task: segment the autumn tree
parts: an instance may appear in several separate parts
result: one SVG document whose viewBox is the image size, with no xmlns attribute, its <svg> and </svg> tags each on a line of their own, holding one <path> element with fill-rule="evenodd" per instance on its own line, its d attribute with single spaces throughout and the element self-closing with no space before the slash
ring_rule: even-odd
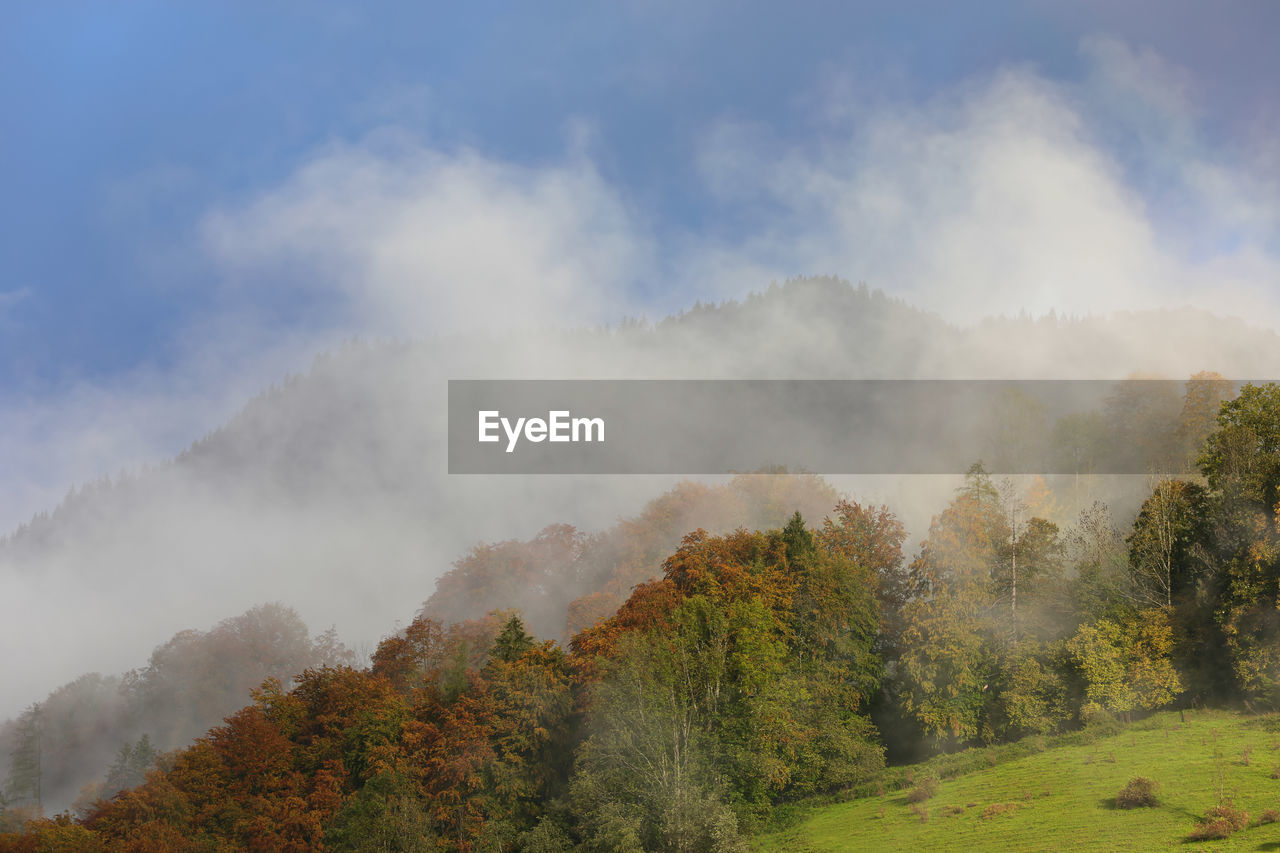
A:
<svg viewBox="0 0 1280 853">
<path fill-rule="evenodd" d="M 1004 513 L 1007 539 L 1000 545 L 992 571 L 992 594 L 999 607 L 1006 611 L 995 620 L 1006 624 L 1011 644 L 1016 647 L 1023 634 L 1040 640 L 1051 626 L 1045 608 L 1048 599 L 1055 597 L 1060 591 L 1063 547 L 1057 525 L 1043 518 L 1033 515 L 1028 504 L 1020 497 L 1011 481 L 1007 480 L 1001 484 L 999 504 Z"/>
<path fill-rule="evenodd" d="M 1203 371 L 1191 376 L 1185 384 L 1183 403 L 1176 430 L 1176 434 L 1182 458 L 1183 468 L 1189 472 L 1194 470 L 1195 461 L 1206 439 L 1217 427 L 1217 416 L 1223 403 L 1233 395 L 1234 384 L 1217 372 Z"/>
<path fill-rule="evenodd" d="M 896 659 L 898 642 L 903 629 L 902 612 L 910 595 L 910 579 L 904 563 L 902 547 L 907 535 L 903 525 L 886 506 L 872 507 L 842 499 L 834 507 L 834 518 L 827 516 L 817 534 L 817 542 L 822 549 L 833 555 L 845 558 L 860 570 L 860 575 L 873 585 L 879 612 L 879 633 L 877 647 L 881 654 L 891 659 Z"/>
<path fill-rule="evenodd" d="M 1069 643 L 1069 648 L 1084 679 L 1086 687 L 1086 702 L 1082 712 L 1087 714 L 1101 710 L 1128 718 L 1133 710 L 1152 710 L 1171 703 L 1182 691 L 1182 683 L 1171 662 L 1173 638 L 1167 613 L 1159 609 L 1139 611 L 1123 621 L 1105 619 L 1081 627 Z"/>
<path fill-rule="evenodd" d="M 1047 649 L 1025 644 L 1017 650 L 1012 650 L 999 661 L 998 673 L 991 685 L 998 718 L 995 725 L 1003 736 L 1009 738 L 1033 734 L 1050 734 L 1065 726 L 1074 714 L 1068 682 L 1063 675 L 1063 662 L 1057 648 Z"/>
<path fill-rule="evenodd" d="M 734 843 L 733 827 L 756 825 L 782 793 L 828 790 L 867 778 L 884 761 L 863 707 L 876 682 L 880 664 L 873 651 L 877 613 L 872 574 L 844 555 L 824 548 L 798 515 L 784 529 L 765 534 L 740 531 L 723 538 L 692 533 L 665 564 L 663 580 L 639 588 L 613 619 L 574 640 L 577 655 L 594 654 L 600 679 L 591 689 L 586 726 L 588 737 L 579 752 L 572 789 L 575 808 L 590 842 L 606 849 L 706 849 Z"/>
<path fill-rule="evenodd" d="M 454 568 L 439 579 L 435 591 L 424 607 L 421 615 L 446 622 L 481 618 L 492 610 L 520 607 L 534 632 L 542 636 L 558 636 L 563 624 L 566 591 L 574 589 L 574 574 L 588 539 L 570 525 L 556 524 L 545 528 L 529 541 L 511 540 L 494 544 L 479 544 L 454 564 Z"/>
<path fill-rule="evenodd" d="M 916 718 L 927 734 L 942 742 L 957 743 L 991 733 L 983 726 L 987 717 L 987 692 L 992 674 L 993 573 L 1010 533 L 997 490 L 982 465 L 974 465 L 952 503 L 932 523 L 929 535 L 910 568 L 914 596 L 905 607 L 901 673 L 907 685 L 903 696 L 904 710 Z"/>
</svg>

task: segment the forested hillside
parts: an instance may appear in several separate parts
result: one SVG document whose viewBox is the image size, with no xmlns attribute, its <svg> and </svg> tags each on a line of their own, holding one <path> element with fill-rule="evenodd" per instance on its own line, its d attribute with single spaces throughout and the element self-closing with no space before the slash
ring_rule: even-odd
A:
<svg viewBox="0 0 1280 853">
<path fill-rule="evenodd" d="M 356 662 L 356 655 L 339 641 L 332 627 L 312 639 L 297 612 L 277 604 L 255 607 L 241 616 L 224 620 L 208 632 L 185 630 L 153 650 L 147 665 L 114 677 L 91 672 L 61 686 L 0 727 L 0 791 L 17 803 L 38 804 L 46 811 L 84 807 L 98 797 L 112 794 L 149 767 L 156 751 L 183 747 L 242 705 L 263 679 L 274 678 L 286 683 L 303 669 Z M 594 535 L 583 534 L 567 524 L 551 526 L 527 542 L 511 541 L 479 545 L 455 563 L 421 610 L 444 624 L 485 619 L 491 611 L 520 607 L 524 618 L 539 635 L 566 639 L 578 630 L 615 611 L 634 585 L 660 576 L 663 562 L 689 529 L 728 532 L 743 521 L 764 528 L 781 525 L 796 509 L 818 516 L 837 499 L 835 490 L 817 476 L 743 475 L 720 487 L 685 482 L 648 503 L 640 513 Z M 21 769 L 41 743 L 41 773 Z"/>
<path fill-rule="evenodd" d="M 279 604 L 267 604 L 222 621 L 208 631 L 185 630 L 154 649 L 146 665 L 119 675 L 86 674 L 60 687 L 0 727 L 0 767 L 5 771 L 0 791 L 9 803 L 24 807 L 40 807 L 50 812 L 69 807 L 81 812 L 95 800 L 140 783 L 158 753 L 185 746 L 243 704 L 250 691 L 268 678 L 288 680 L 306 668 L 354 664 L 355 656 L 338 641 L 332 629 L 312 637 L 297 613 Z"/>
<path fill-rule="evenodd" d="M 1046 497 L 1009 488 L 976 463 L 916 548 L 891 510 L 838 499 L 820 519 L 796 512 L 784 526 L 719 535 L 693 531 L 662 561 L 660 578 L 637 584 L 617 611 L 576 632 L 567 647 L 532 635 L 518 612 L 503 609 L 450 625 L 424 614 L 379 644 L 368 669 L 331 664 L 303 670 L 291 684 L 269 679 L 246 706 L 188 748 L 162 755 L 141 785 L 99 802 L 80 819 L 34 820 L 3 839 L 6 849 L 151 850 L 175 849 L 348 850 L 735 850 L 786 801 L 867 788 L 888 762 L 1133 717 L 1167 706 L 1235 706 L 1251 711 L 1280 710 L 1280 538 L 1280 386 L 1261 383 L 1222 403 L 1185 478 L 1153 479 L 1134 521 L 1120 530 L 1105 506 L 1090 507 L 1067 527 L 1036 513 Z M 553 529 L 527 543 L 482 548 L 460 561 L 433 606 L 488 607 L 487 589 L 512 565 L 555 578 L 548 566 L 580 563 L 594 546 L 565 529 Z M 10 802 L 10 821 L 21 819 L 23 802 Z M 614 542 L 639 542 L 622 525 Z"/>
<path fill-rule="evenodd" d="M 446 379 L 503 377 L 786 378 L 1124 377 L 1135 374 L 1183 379 L 1202 370 L 1233 378 L 1280 375 L 1280 341 L 1273 332 L 1195 311 L 1085 317 L 1012 317 L 960 327 L 873 290 L 832 279 L 798 279 L 738 302 L 702 306 L 654 321 L 636 320 L 612 328 L 430 338 L 414 342 L 358 341 L 319 357 L 305 374 L 287 377 L 172 460 L 77 487 L 60 505 L 27 521 L 0 543 L 0 603 L 23 602 L 22 608 L 0 612 L 0 640 L 21 645 L 36 622 L 82 625 L 113 638 L 111 643 L 44 643 L 11 663 L 0 697 L 0 716 L 10 716 L 85 671 L 118 672 L 138 665 L 159 640 L 194 625 L 207 625 L 266 601 L 288 601 L 310 625 L 333 626 L 350 646 L 372 647 L 394 618 L 406 619 L 452 562 L 478 543 L 531 538 L 549 525 L 568 523 L 583 531 L 601 531 L 674 483 L 675 478 L 448 478 L 444 442 Z M 888 484 L 843 483 L 841 489 L 890 501 L 913 533 L 922 532 L 952 484 L 917 479 Z M 1097 481 L 1063 501 L 1068 517 L 1094 499 L 1105 500 L 1123 521 L 1141 499 L 1132 485 Z M 1160 418 L 1129 419 L 1134 444 L 1112 443 L 1130 453 L 1162 434 L 1142 431 Z M 1102 411 L 1063 432 L 1094 437 L 1115 427 Z M 1006 445 L 996 433 L 972 454 L 997 470 Z M 137 608 L 136 590 L 153 591 L 166 606 Z M 1041 447 L 1055 436 L 1052 422 L 1036 434 L 1033 414 L 1026 422 Z M 353 566 L 376 566 L 379 582 L 371 586 Z M 175 609 L 178 590 L 200 589 Z M 551 637 L 563 629 L 537 623 Z"/>
</svg>

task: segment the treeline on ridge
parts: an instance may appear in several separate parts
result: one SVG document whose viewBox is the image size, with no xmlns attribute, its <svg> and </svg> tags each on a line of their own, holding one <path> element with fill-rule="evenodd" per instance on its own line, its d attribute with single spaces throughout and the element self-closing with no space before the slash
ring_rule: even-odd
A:
<svg viewBox="0 0 1280 853">
<path fill-rule="evenodd" d="M 0 813 L 0 827 L 9 826 L 40 807 L 54 804 L 84 814 L 94 801 L 140 783 L 159 752 L 184 746 L 244 704 L 252 689 L 268 678 L 288 679 L 305 668 L 355 663 L 355 656 L 338 641 L 332 629 L 313 636 L 297 613 L 281 604 L 265 604 L 219 623 L 208 631 L 184 630 L 154 649 L 146 666 L 118 675 L 86 674 L 58 688 L 0 728 L 0 766 L 7 770 L 0 778 L 0 803 L 12 807 Z"/>
</svg>

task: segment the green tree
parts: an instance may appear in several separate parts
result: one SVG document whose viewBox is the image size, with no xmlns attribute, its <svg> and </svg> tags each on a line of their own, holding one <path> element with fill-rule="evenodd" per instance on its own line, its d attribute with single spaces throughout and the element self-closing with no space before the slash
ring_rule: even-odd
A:
<svg viewBox="0 0 1280 853">
<path fill-rule="evenodd" d="M 1031 734 L 1049 734 L 1063 726 L 1071 716 L 1068 698 L 1068 688 L 1050 651 L 1024 643 L 1007 659 L 1001 662 L 1001 672 L 996 688 L 996 698 L 1002 718 L 1002 732 L 1007 738 Z"/>
<path fill-rule="evenodd" d="M 806 525 L 800 512 L 797 510 L 790 519 L 782 531 L 782 537 L 785 544 L 785 552 L 788 563 L 799 563 L 812 556 L 816 549 L 814 537 Z"/>
<path fill-rule="evenodd" d="M 1218 417 L 1218 427 L 1206 440 L 1198 461 L 1213 493 L 1213 546 L 1218 600 L 1213 603 L 1232 662 L 1237 685 L 1246 700 L 1280 708 L 1280 538 L 1276 524 L 1280 501 L 1280 384 L 1245 385 L 1237 397 L 1222 404 Z"/>
<path fill-rule="evenodd" d="M 1280 385 L 1269 383 L 1265 385 L 1246 384 L 1237 397 L 1222 404 L 1217 420 L 1218 428 L 1208 436 L 1197 462 L 1212 488 L 1220 492 L 1229 500 L 1253 503 L 1273 512 L 1276 507 L 1280 488 Z"/>
<path fill-rule="evenodd" d="M 588 838 L 600 849 L 717 849 L 734 843 L 728 828 L 758 826 L 781 795 L 832 790 L 867 778 L 884 764 L 864 707 L 880 672 L 874 649 L 877 609 L 870 572 L 847 557 L 820 547 L 795 516 L 789 528 L 766 533 L 739 531 L 721 538 L 692 533 L 665 564 L 663 581 L 640 587 L 615 617 L 574 640 L 579 655 L 594 649 L 601 680 L 590 688 L 585 741 L 579 751 L 571 787 L 574 810 Z"/>
<path fill-rule="evenodd" d="M 819 546 L 829 554 L 847 559 L 857 571 L 852 582 L 868 582 L 872 584 L 879 609 L 879 629 L 876 648 L 885 658 L 897 660 L 899 640 L 903 629 L 902 611 L 910 596 L 910 577 L 904 562 L 902 546 L 907 536 L 903 524 L 885 506 L 871 507 L 842 499 L 834 508 L 835 518 L 827 517 L 817 535 Z"/>
<path fill-rule="evenodd" d="M 102 791 L 102 796 L 109 796 L 123 789 L 135 787 L 144 781 L 148 770 L 154 765 L 157 753 L 151 743 L 149 736 L 144 733 L 135 744 L 123 744 L 109 770 Z"/>
<path fill-rule="evenodd" d="M 580 747 L 571 788 L 574 807 L 589 849 L 605 851 L 724 851 L 745 849 L 739 837 L 736 818 L 727 804 L 726 784 L 716 769 L 716 743 L 708 730 L 723 695 L 724 677 L 727 673 L 727 623 L 712 610 L 696 605 L 678 617 L 684 628 L 670 642 L 656 631 L 629 634 L 619 639 L 620 656 L 608 676 L 593 689 L 587 739 Z"/>
<path fill-rule="evenodd" d="M 535 646 L 534 638 L 526 632 L 522 619 L 517 615 L 513 615 L 508 620 L 494 642 L 490 652 L 491 660 L 509 663 L 516 661 Z"/>
<path fill-rule="evenodd" d="M 910 568 L 913 596 L 904 609 L 903 647 L 898 669 L 904 683 L 901 695 L 905 711 L 916 719 L 927 734 L 946 746 L 995 735 L 989 725 L 990 688 L 996 644 L 993 618 L 997 607 L 994 576 L 1011 533 L 998 492 L 981 464 L 972 467 L 953 501 L 932 523 L 928 537 Z"/>
<path fill-rule="evenodd" d="M 992 673 L 992 651 L 981 629 L 981 615 L 973 597 L 936 596 L 912 602 L 908 611 L 901 668 L 908 687 L 902 698 L 906 711 L 915 717 L 926 733 L 944 745 L 953 745 L 991 734 L 985 727 L 988 688 Z"/>
<path fill-rule="evenodd" d="M 33 804 L 38 814 L 43 802 L 44 756 L 44 718 L 43 707 L 39 704 L 33 704 L 19 717 L 15 739 L 10 755 L 10 769 L 4 791 L 6 800 L 12 804 Z"/>
<path fill-rule="evenodd" d="M 1001 501 L 1007 516 L 1007 540 L 1000 545 L 992 571 L 992 593 L 1002 611 L 995 621 L 1007 623 L 1008 634 L 1014 647 L 1024 635 L 1033 640 L 1043 639 L 1057 628 L 1061 608 L 1056 600 L 1062 592 L 1063 546 L 1057 525 L 1043 518 L 1030 516 L 1026 505 L 1012 493 Z"/>
<path fill-rule="evenodd" d="M 1207 493 L 1201 485 L 1180 480 L 1162 479 L 1155 483 L 1149 497 L 1144 501 L 1128 540 L 1130 565 L 1134 579 L 1132 589 L 1141 606 L 1155 606 L 1172 611 L 1174 597 L 1190 588 L 1198 567 L 1207 558 L 1208 520 Z"/>
<path fill-rule="evenodd" d="M 1106 619 L 1081 627 L 1067 645 L 1086 684 L 1086 703 L 1083 710 L 1086 714 L 1102 710 L 1128 718 L 1133 710 L 1152 710 L 1172 702 L 1183 690 L 1181 681 L 1171 662 L 1173 638 L 1167 613 L 1159 609 L 1138 612 L 1122 622 Z"/>
<path fill-rule="evenodd" d="M 373 776 L 353 795 L 347 798 L 326 829 L 324 840 L 330 850 L 354 853 L 427 853 L 438 849 L 432 824 L 411 782 L 405 775 L 388 772 Z"/>
<path fill-rule="evenodd" d="M 1077 622 L 1093 622 L 1127 608 L 1132 596 L 1132 576 L 1125 542 L 1120 531 L 1116 528 L 1106 505 L 1096 502 L 1080 513 L 1079 519 L 1066 536 L 1066 561 L 1075 573 L 1068 587 L 1069 611 Z"/>
</svg>

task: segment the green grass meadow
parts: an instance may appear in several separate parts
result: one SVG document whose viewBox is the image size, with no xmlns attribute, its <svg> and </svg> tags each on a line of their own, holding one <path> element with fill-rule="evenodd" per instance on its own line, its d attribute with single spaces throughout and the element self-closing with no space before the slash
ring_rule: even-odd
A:
<svg viewBox="0 0 1280 853">
<path fill-rule="evenodd" d="M 1280 850 L 1280 822 L 1258 824 L 1264 811 L 1280 808 L 1280 755 L 1280 719 L 1212 711 L 1187 711 L 1183 723 L 1178 712 L 1164 712 L 1089 743 L 1086 736 L 1046 741 L 1043 751 L 1013 757 L 1010 750 L 973 751 L 962 761 L 944 759 L 890 772 L 889 790 L 849 801 L 803 809 L 786 827 L 756 838 L 755 850 L 806 853 L 821 851 L 1027 851 Z M 1250 816 L 1250 826 L 1226 840 L 1188 842 L 1198 817 L 1218 802 L 1220 789 Z M 1114 808 L 1114 796 L 1131 778 L 1147 776 L 1159 784 L 1157 807 L 1124 810 Z M 942 777 L 936 796 L 921 805 L 928 811 L 924 820 L 907 800 L 912 783 L 893 790 L 895 778 L 918 778 L 931 774 Z M 948 778 L 949 769 L 991 762 L 995 765 Z"/>
</svg>

